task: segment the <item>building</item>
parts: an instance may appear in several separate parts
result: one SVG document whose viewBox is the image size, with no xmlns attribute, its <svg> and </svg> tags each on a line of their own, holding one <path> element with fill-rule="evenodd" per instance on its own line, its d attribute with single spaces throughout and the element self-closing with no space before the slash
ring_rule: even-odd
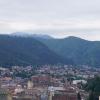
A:
<svg viewBox="0 0 100 100">
<path fill-rule="evenodd" d="M 0 100 L 12 100 L 12 97 L 10 93 L 8 93 L 10 92 L 4 89 L 0 88 Z"/>
<path fill-rule="evenodd" d="M 71 88 L 66 88 L 68 89 L 61 87 L 49 87 L 48 90 L 48 94 L 49 92 L 48 96 L 48 100 L 77 100 L 77 94 L 75 90 Z"/>
<path fill-rule="evenodd" d="M 32 81 L 28 81 L 27 86 L 28 89 L 32 89 L 33 87 L 33 82 Z"/>
<path fill-rule="evenodd" d="M 49 86 L 50 84 L 50 80 L 51 80 L 50 76 L 46 75 L 35 75 L 37 76 L 32 76 L 32 78 L 31 78 L 33 82 L 34 86 Z"/>
</svg>

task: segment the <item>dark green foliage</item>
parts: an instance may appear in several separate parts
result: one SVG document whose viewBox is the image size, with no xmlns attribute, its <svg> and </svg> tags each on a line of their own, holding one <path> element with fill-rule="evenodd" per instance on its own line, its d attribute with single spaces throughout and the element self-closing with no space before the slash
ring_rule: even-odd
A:
<svg viewBox="0 0 100 100">
<path fill-rule="evenodd" d="M 47 39 L 37 38 L 37 41 L 36 38 L 26 37 L 19 37 L 3 35 L 0 35 L 0 66 L 4 66 L 21 65 L 25 65 L 23 66 L 30 65 L 34 65 L 51 64 L 73 64 L 73 62 L 77 65 L 87 65 L 99 67 L 100 65 L 100 60 L 99 62 L 100 56 L 100 42 L 96 41 L 92 42 L 93 41 L 87 41 L 79 38 L 73 37 L 71 37 L 63 39 Z"/>
<path fill-rule="evenodd" d="M 100 56 L 100 42 L 98 41 L 89 41 L 85 40 L 75 37 L 67 37 L 69 38 L 61 39 L 40 39 L 40 41 L 41 41 L 45 44 L 52 50 L 62 56 L 66 58 L 72 59 L 73 60 L 75 64 L 80 65 L 85 65 L 96 66 L 96 67 L 100 66 L 100 60 L 99 62 Z"/>
<path fill-rule="evenodd" d="M 100 92 L 100 85 L 99 87 L 100 83 L 100 77 L 96 76 L 98 77 L 92 78 L 94 79 L 89 79 L 85 88 L 87 91 L 92 90 L 90 91 L 96 92 Z"/>
<path fill-rule="evenodd" d="M 98 100 L 98 99 L 100 95 L 100 77 L 95 77 L 95 78 L 88 80 L 88 81 L 85 87 L 86 91 L 90 92 L 89 93 L 89 99 L 87 100 Z"/>
<path fill-rule="evenodd" d="M 34 71 L 31 73 L 23 71 L 22 72 L 18 72 L 14 73 L 13 78 L 14 76 L 24 78 L 29 78 L 37 73 L 34 72 Z"/>
<path fill-rule="evenodd" d="M 0 66 L 5 66 L 20 65 L 25 65 L 23 66 L 30 65 L 35 65 L 50 64 L 66 63 L 67 63 L 67 64 L 71 62 L 64 59 L 60 56 L 53 52 L 54 51 L 49 50 L 49 48 L 39 41 L 33 38 L 29 37 L 25 38 L 26 37 L 20 37 L 10 36 L 4 35 L 0 35 Z"/>
<path fill-rule="evenodd" d="M 89 96 L 88 100 L 94 100 L 94 95 L 92 91 L 91 91 L 89 95 Z"/>
<path fill-rule="evenodd" d="M 78 92 L 77 96 L 77 100 L 81 100 L 81 96 L 79 92 Z"/>
</svg>

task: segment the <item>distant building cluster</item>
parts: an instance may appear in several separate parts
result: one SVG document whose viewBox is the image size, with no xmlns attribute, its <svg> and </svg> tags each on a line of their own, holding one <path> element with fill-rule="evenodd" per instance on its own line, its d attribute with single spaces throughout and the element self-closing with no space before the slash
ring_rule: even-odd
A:
<svg viewBox="0 0 100 100">
<path fill-rule="evenodd" d="M 57 65 L 52 66 L 48 65 L 43 65 L 45 66 L 38 67 L 28 66 L 24 68 L 25 67 L 19 66 L 14 66 L 11 68 L 0 68 L 0 100 L 79 100 L 78 98 L 79 95 L 81 99 L 80 100 L 86 100 L 87 96 L 88 98 L 88 93 L 84 90 L 82 88 L 82 84 L 86 84 L 88 79 L 95 77 L 95 75 L 99 75 L 100 69 L 98 68 L 92 68 L 87 66 L 83 66 L 80 68 L 75 66 L 69 65 L 71 66 L 66 65 L 62 66 L 55 66 Z"/>
</svg>

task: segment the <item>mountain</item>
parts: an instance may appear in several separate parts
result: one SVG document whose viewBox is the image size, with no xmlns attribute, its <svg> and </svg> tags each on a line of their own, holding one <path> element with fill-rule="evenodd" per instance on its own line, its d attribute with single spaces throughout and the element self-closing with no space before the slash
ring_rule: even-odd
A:
<svg viewBox="0 0 100 100">
<path fill-rule="evenodd" d="M 50 49 L 55 52 L 59 55 L 63 56 L 64 58 L 68 58 L 73 60 L 75 64 L 80 65 L 84 65 L 82 64 L 86 65 L 95 66 L 100 66 L 100 42 L 98 41 L 89 41 L 79 38 L 71 36 L 70 37 L 62 39 L 47 39 L 49 40 L 45 39 L 44 40 L 42 39 L 39 40 L 50 48 L 48 49 Z"/>
<path fill-rule="evenodd" d="M 3 66 L 21 65 L 25 65 L 23 66 L 30 65 L 35 65 L 50 64 L 66 63 L 69 64 L 70 62 L 70 60 L 66 60 L 62 57 L 57 54 L 49 49 L 46 45 L 35 39 L 30 37 L 21 37 L 4 35 L 0 35 L 0 65 Z"/>
<path fill-rule="evenodd" d="M 100 41 L 89 41 L 79 38 L 71 36 L 67 38 L 61 39 L 48 38 L 44 38 L 40 36 L 31 36 L 27 37 L 23 36 L 3 35 L 0 35 L 0 65 L 2 66 L 9 65 L 7 66 L 14 65 L 25 65 L 23 66 L 30 65 L 35 65 L 52 64 L 60 64 L 58 63 L 65 64 L 73 64 L 73 63 L 77 65 L 86 65 L 99 67 L 100 65 L 100 60 L 99 62 L 100 56 Z"/>
</svg>

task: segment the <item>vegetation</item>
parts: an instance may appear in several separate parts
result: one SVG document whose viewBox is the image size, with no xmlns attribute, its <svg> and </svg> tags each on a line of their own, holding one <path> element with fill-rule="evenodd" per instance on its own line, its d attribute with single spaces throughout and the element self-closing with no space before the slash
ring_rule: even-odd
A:
<svg viewBox="0 0 100 100">
<path fill-rule="evenodd" d="M 49 48 L 39 41 L 33 38 L 29 37 L 21 37 L 2 35 L 0 35 L 0 66 L 9 66 L 18 65 L 22 66 L 31 65 L 36 65 L 51 64 L 56 64 L 60 63 L 64 64 L 64 63 L 68 64 L 71 63 L 70 60 L 66 60 L 62 57 L 57 54 L 49 49 Z"/>
<path fill-rule="evenodd" d="M 72 60 L 73 60 L 76 65 L 87 65 L 99 67 L 100 65 L 100 60 L 99 62 L 100 56 L 100 42 L 98 41 L 89 41 L 85 40 L 75 37 L 71 37 L 73 36 L 63 39 L 40 39 L 41 42 L 48 46 L 51 50 L 64 57 L 64 58 L 68 58 Z"/>
<path fill-rule="evenodd" d="M 81 100 L 81 96 L 79 92 L 77 95 L 77 100 Z"/>
<path fill-rule="evenodd" d="M 35 71 L 32 71 L 31 73 L 24 71 L 20 72 L 18 72 L 14 73 L 13 77 L 18 77 L 25 78 L 29 78 L 37 73 Z"/>
<path fill-rule="evenodd" d="M 89 92 L 89 96 L 88 100 L 100 100 L 98 99 L 100 95 L 100 77 L 95 77 L 95 78 L 88 80 L 88 81 L 85 87 L 85 90 Z"/>
<path fill-rule="evenodd" d="M 99 54 L 100 48 L 100 43 L 99 41 L 95 41 L 93 42 L 84 40 L 79 38 L 73 37 L 71 37 L 63 39 L 55 39 L 51 38 L 47 39 L 41 38 L 28 37 L 12 36 L 4 35 L 0 35 L 0 66 L 9 66 L 18 65 L 22 66 L 31 65 L 35 65 L 52 64 L 50 65 L 57 64 L 71 64 L 82 65 L 86 65 L 98 67 L 100 66 L 100 60 L 99 62 L 100 56 L 100 52 Z"/>
</svg>

